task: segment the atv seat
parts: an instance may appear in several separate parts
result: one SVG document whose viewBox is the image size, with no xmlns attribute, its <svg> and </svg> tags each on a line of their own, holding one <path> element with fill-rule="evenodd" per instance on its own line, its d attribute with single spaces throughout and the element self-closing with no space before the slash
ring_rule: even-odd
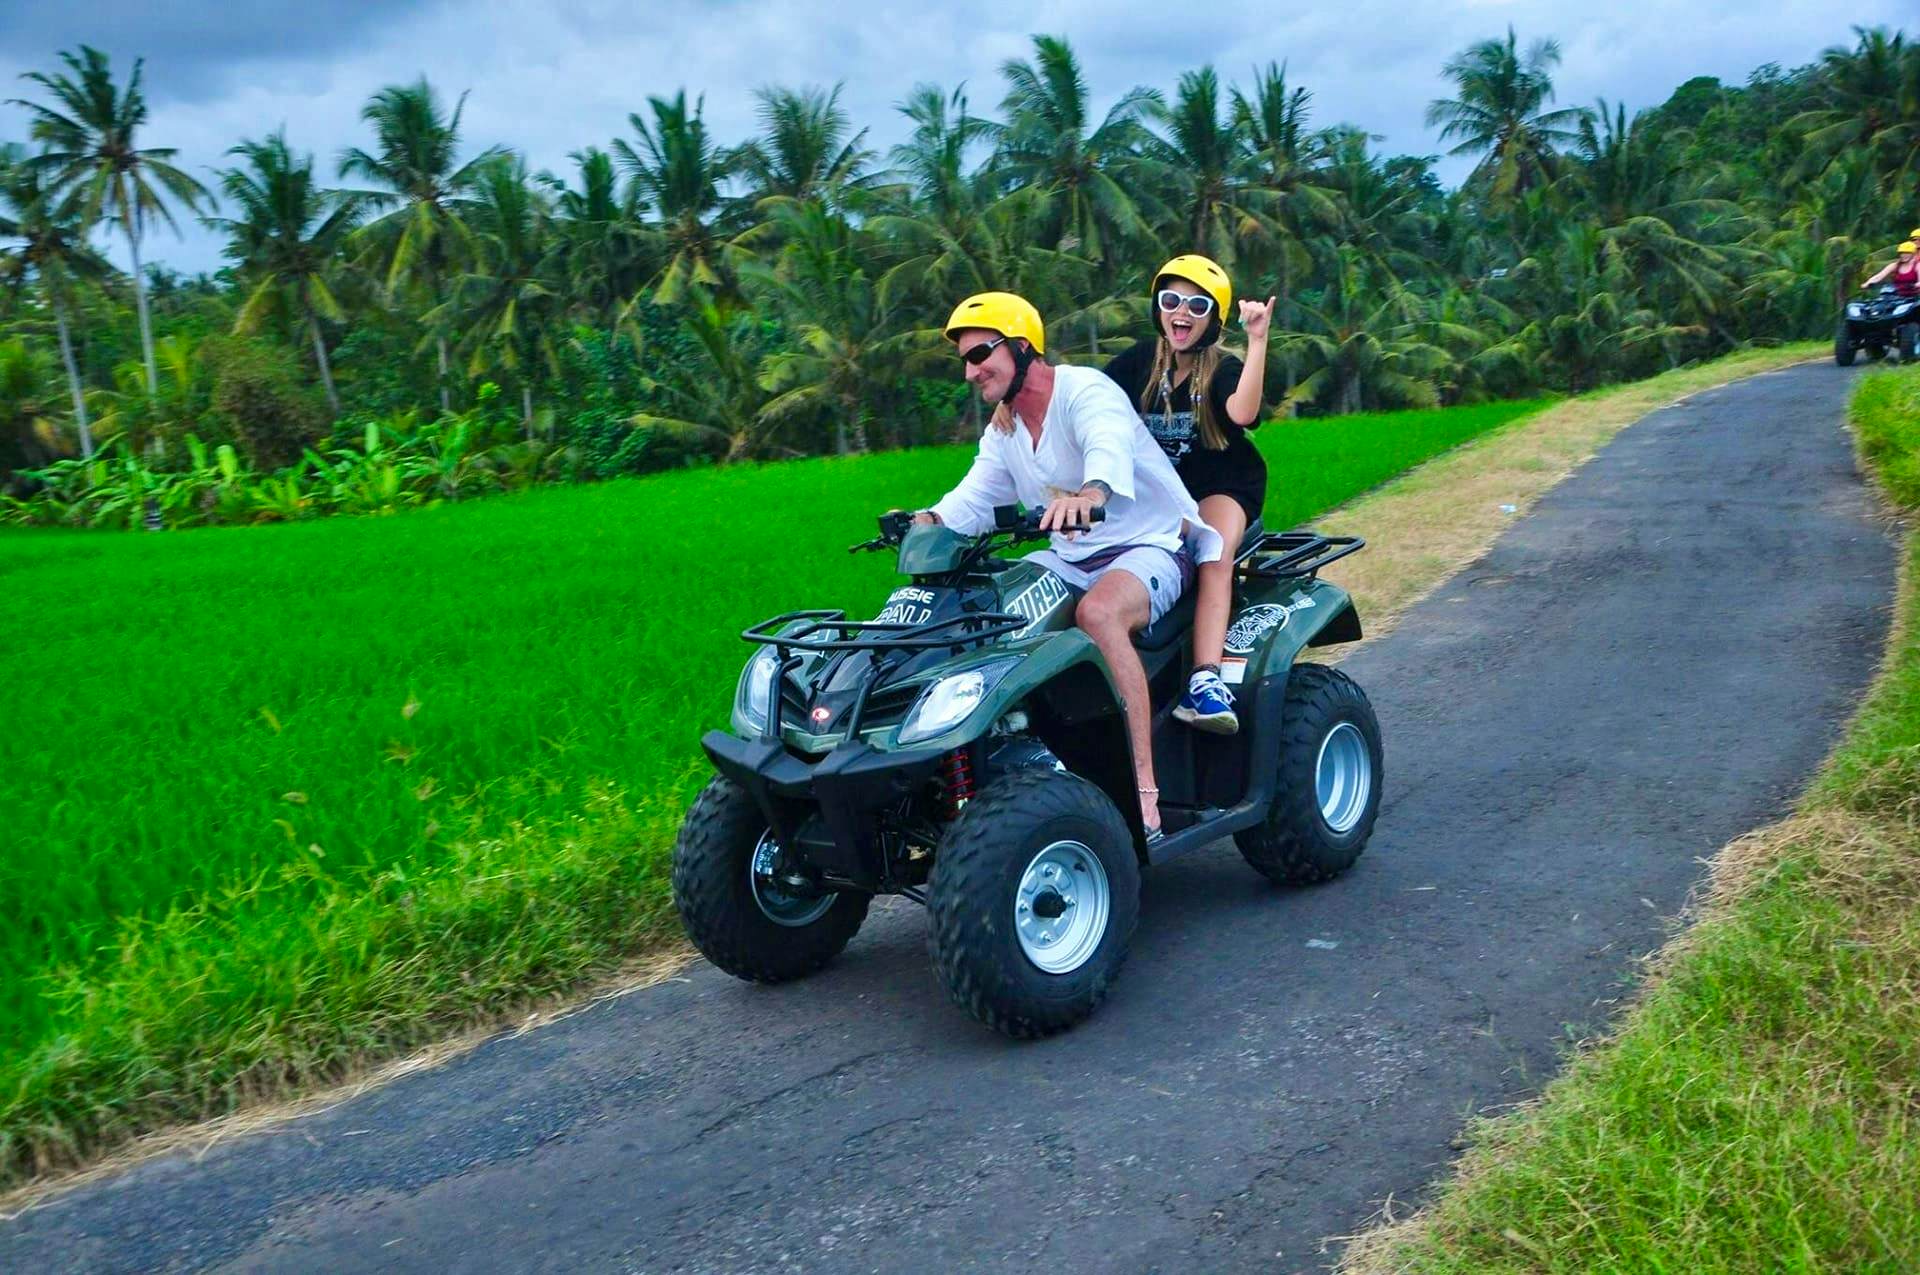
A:
<svg viewBox="0 0 1920 1275">
<path fill-rule="evenodd" d="M 1157 621 L 1134 635 L 1134 645 L 1141 651 L 1158 652 L 1180 640 L 1191 628 L 1196 604 L 1197 583 L 1187 589 L 1171 609 Z M 1259 544 L 1264 532 L 1262 520 L 1256 519 L 1250 523 L 1242 537 L 1235 555 L 1236 562 L 1245 560 Z"/>
</svg>

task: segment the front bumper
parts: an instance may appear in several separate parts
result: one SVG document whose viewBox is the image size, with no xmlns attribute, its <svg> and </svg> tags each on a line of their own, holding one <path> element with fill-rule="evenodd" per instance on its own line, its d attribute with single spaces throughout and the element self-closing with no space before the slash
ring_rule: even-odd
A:
<svg viewBox="0 0 1920 1275">
<path fill-rule="evenodd" d="M 780 741 L 763 738 L 745 739 L 717 729 L 704 735 L 701 744 L 718 772 L 747 791 L 766 816 L 770 828 L 784 846 L 802 848 L 810 865 L 835 884 L 876 891 L 886 883 L 885 858 L 875 834 L 878 816 L 916 791 L 932 777 L 943 753 L 937 749 L 881 751 L 864 742 L 844 742 L 815 763 L 792 755 Z M 816 812 L 821 817 L 827 836 L 806 835 L 806 826 Z"/>
</svg>

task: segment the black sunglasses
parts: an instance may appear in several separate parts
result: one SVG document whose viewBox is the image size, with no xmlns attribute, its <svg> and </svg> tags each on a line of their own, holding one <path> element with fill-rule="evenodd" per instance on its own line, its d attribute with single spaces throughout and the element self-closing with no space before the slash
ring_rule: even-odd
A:
<svg viewBox="0 0 1920 1275">
<path fill-rule="evenodd" d="M 1191 315 L 1196 318 L 1205 318 L 1213 311 L 1214 302 L 1211 297 L 1203 295 L 1187 295 L 1171 289 L 1162 289 L 1157 294 L 1157 301 L 1160 311 L 1168 313 L 1176 312 L 1184 304 Z"/>
<path fill-rule="evenodd" d="M 996 348 L 1006 342 L 1009 338 L 1003 335 L 997 339 L 981 343 L 960 354 L 961 358 L 968 364 L 976 366 L 983 364 L 991 355 Z"/>
</svg>

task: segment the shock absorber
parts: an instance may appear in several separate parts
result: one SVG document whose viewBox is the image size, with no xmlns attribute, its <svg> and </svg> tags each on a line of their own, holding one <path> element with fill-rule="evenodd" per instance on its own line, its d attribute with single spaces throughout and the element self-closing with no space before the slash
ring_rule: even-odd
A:
<svg viewBox="0 0 1920 1275">
<path fill-rule="evenodd" d="M 976 789 L 967 748 L 963 747 L 947 753 L 942 763 L 947 803 L 947 814 L 949 818 L 957 817 L 967 804 L 975 795 Z"/>
</svg>

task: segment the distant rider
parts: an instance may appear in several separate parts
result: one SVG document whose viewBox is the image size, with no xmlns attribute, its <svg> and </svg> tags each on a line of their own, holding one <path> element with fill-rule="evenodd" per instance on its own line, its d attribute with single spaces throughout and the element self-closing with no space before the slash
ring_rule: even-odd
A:
<svg viewBox="0 0 1920 1275">
<path fill-rule="evenodd" d="M 1864 282 L 1862 288 L 1870 288 L 1889 278 L 1900 296 L 1920 296 L 1920 253 L 1916 253 L 1917 243 L 1920 239 L 1920 230 L 1915 230 L 1916 238 L 1899 243 L 1897 258 Z"/>
</svg>

